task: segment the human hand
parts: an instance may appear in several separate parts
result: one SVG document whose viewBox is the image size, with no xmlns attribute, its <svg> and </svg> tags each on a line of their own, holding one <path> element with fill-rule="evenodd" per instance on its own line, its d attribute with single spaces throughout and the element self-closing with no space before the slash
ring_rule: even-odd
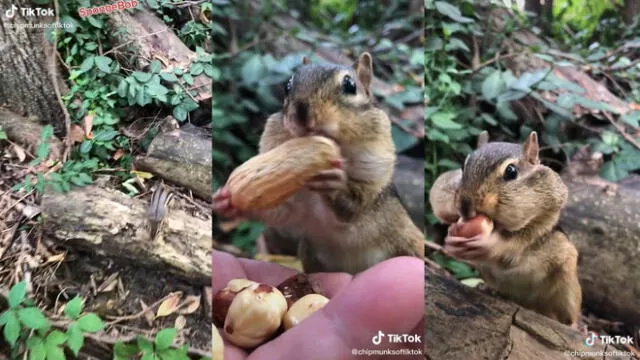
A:
<svg viewBox="0 0 640 360">
<path fill-rule="evenodd" d="M 424 263 L 419 259 L 408 257 L 397 257 L 383 262 L 356 276 L 343 273 L 320 273 L 310 275 L 310 279 L 330 301 L 326 306 L 310 316 L 301 323 L 272 340 L 260 346 L 250 353 L 224 340 L 224 360 L 231 360 L 342 360 L 362 358 L 371 359 L 388 359 L 390 355 L 368 356 L 357 356 L 352 354 L 352 349 L 416 349 L 422 354 L 423 343 L 389 343 L 385 337 L 380 345 L 372 344 L 372 337 L 381 331 L 385 334 L 417 334 L 422 341 L 424 330 Z M 236 258 L 229 254 L 213 250 L 213 274 L 212 285 L 214 294 L 226 286 L 231 279 L 244 278 L 275 286 L 296 273 L 296 271 L 273 263 Z M 393 356 L 399 359 L 423 359 L 422 355 Z"/>
</svg>

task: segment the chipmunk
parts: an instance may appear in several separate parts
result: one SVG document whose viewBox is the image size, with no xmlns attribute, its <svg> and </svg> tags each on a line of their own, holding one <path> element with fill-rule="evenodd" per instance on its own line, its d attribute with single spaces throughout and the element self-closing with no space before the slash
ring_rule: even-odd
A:
<svg viewBox="0 0 640 360">
<path fill-rule="evenodd" d="M 163 183 L 159 183 L 153 191 L 147 212 L 150 238 L 154 240 L 160 230 L 166 214 L 168 211 L 170 201 L 172 200 L 173 194 Z"/>
<path fill-rule="evenodd" d="M 462 169 L 449 171 L 439 177 L 430 192 L 430 202 L 436 216 L 445 223 L 455 222 L 460 217 L 466 221 L 482 213 L 493 221 L 494 227 L 490 235 L 480 235 L 470 238 L 452 236 L 451 231 L 445 240 L 444 252 L 475 265 L 488 285 L 499 293 L 521 305 L 566 324 L 575 325 L 581 310 L 582 295 L 577 273 L 578 251 L 564 233 L 555 228 L 562 209 L 567 201 L 569 191 L 558 174 L 540 163 L 537 133 L 533 131 L 523 145 L 501 142 L 488 143 L 486 133 L 481 136 L 476 150 L 468 156 Z"/>
<path fill-rule="evenodd" d="M 312 64 L 308 58 L 286 84 L 286 96 L 282 111 L 269 116 L 259 144 L 259 152 L 263 153 L 295 137 L 318 135 L 333 139 L 340 148 L 344 160 L 332 169 L 320 173 L 309 181 L 306 187 L 289 198 L 284 204 L 272 209 L 252 214 L 240 214 L 238 210 L 231 207 L 229 191 L 224 188 L 217 191 L 213 198 L 213 209 L 219 216 L 262 220 L 266 227 L 265 235 L 299 239 L 298 255 L 302 261 L 305 272 L 339 272 L 358 273 L 388 258 L 405 255 L 420 257 L 424 256 L 424 235 L 414 224 L 399 199 L 392 184 L 392 179 L 396 158 L 389 117 L 377 106 L 371 90 L 372 75 L 372 57 L 366 52 L 360 55 L 353 68 L 330 64 Z"/>
</svg>

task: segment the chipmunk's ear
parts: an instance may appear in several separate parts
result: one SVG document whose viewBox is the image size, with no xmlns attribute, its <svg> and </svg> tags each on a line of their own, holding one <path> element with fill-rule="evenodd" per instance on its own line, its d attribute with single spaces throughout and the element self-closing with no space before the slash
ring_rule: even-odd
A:
<svg viewBox="0 0 640 360">
<path fill-rule="evenodd" d="M 306 65 L 311 64 L 311 60 L 308 56 L 304 56 L 303 59 L 303 64 Z"/>
<path fill-rule="evenodd" d="M 477 142 L 476 149 L 478 149 L 483 146 L 489 142 L 489 135 L 487 131 L 485 130 L 486 131 L 482 131 L 478 136 Z"/>
<path fill-rule="evenodd" d="M 363 52 L 359 57 L 354 66 L 355 71 L 358 78 L 365 88 L 365 91 L 369 96 L 370 92 L 370 88 L 372 80 L 373 75 L 372 66 L 372 58 L 369 52 Z"/>
<path fill-rule="evenodd" d="M 539 151 L 538 138 L 537 133 L 534 131 L 530 133 L 530 134 L 523 146 L 522 153 L 523 159 L 531 164 L 536 165 L 540 163 L 539 155 Z"/>
</svg>

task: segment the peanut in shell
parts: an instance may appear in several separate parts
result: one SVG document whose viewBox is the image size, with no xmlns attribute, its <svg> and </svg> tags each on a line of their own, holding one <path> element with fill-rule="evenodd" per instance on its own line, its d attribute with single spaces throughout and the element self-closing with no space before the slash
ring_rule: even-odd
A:
<svg viewBox="0 0 640 360">
<path fill-rule="evenodd" d="M 340 149 L 334 141 L 322 136 L 311 136 L 292 139 L 269 151 L 258 155 L 250 159 L 233 171 L 228 180 L 226 186 L 231 195 L 230 199 L 232 206 L 242 211 L 253 210 L 263 210 L 278 206 L 295 193 L 303 188 L 310 179 L 321 171 L 333 168 L 336 161 L 341 161 Z"/>
</svg>

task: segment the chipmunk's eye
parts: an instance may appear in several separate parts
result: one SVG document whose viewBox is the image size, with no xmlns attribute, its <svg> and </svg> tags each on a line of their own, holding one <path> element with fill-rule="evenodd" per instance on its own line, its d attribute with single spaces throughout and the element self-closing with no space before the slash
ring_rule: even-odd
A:
<svg viewBox="0 0 640 360">
<path fill-rule="evenodd" d="M 342 92 L 346 94 L 355 95 L 356 93 L 356 84 L 352 77 L 348 75 L 347 75 L 343 78 L 342 87 Z"/>
<path fill-rule="evenodd" d="M 285 92 L 288 96 L 292 89 L 293 77 L 293 75 L 287 82 L 285 86 Z"/>
<path fill-rule="evenodd" d="M 508 181 L 513 180 L 517 178 L 518 172 L 516 166 L 512 164 L 509 164 L 505 169 L 503 176 L 503 180 Z"/>
</svg>

